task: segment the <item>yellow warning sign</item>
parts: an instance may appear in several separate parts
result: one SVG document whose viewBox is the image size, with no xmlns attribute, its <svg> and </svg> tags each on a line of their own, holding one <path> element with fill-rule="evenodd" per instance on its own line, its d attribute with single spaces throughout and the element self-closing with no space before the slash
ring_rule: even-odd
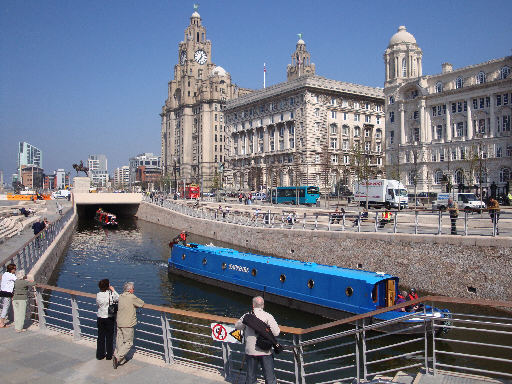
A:
<svg viewBox="0 0 512 384">
<path fill-rule="evenodd" d="M 243 336 L 241 331 L 236 329 L 231 332 L 230 333 L 231 336 L 235 338 L 238 342 L 242 343 Z"/>
</svg>

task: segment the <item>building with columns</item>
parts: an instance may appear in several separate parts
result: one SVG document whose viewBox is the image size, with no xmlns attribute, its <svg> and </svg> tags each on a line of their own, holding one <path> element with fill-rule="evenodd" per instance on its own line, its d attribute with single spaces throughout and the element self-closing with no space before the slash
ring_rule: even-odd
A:
<svg viewBox="0 0 512 384">
<path fill-rule="evenodd" d="M 510 73 L 512 65 L 512 56 L 505 57 L 457 69 L 448 63 L 443 63 L 441 73 L 433 75 L 422 75 L 422 52 L 413 35 L 408 32 L 404 26 L 400 26 L 397 32 L 391 38 L 384 55 L 386 77 L 384 91 L 386 99 L 386 169 L 388 178 L 398 178 L 407 185 L 410 191 L 415 188 L 419 191 L 443 191 L 452 184 L 456 190 L 477 192 L 481 188 L 484 194 L 492 193 L 493 188 L 499 194 L 509 190 L 512 165 L 512 138 L 511 134 L 512 80 Z"/>
<path fill-rule="evenodd" d="M 225 160 L 226 135 L 224 117 L 222 110 L 227 100 L 250 91 L 233 85 L 230 74 L 212 62 L 212 42 L 206 38 L 206 31 L 196 7 L 185 30 L 183 41 L 178 44 L 178 62 L 174 67 L 174 78 L 168 84 L 168 95 L 161 112 L 161 146 L 163 174 L 171 177 L 181 183 L 204 183 L 203 188 L 207 189 L 219 183 L 218 173 L 219 167 Z"/>
<path fill-rule="evenodd" d="M 315 75 L 315 67 L 300 35 L 295 50 L 291 56 L 291 64 L 287 66 L 287 81 L 227 101 L 224 111 L 229 138 L 224 173 L 225 184 L 229 189 L 256 190 L 278 186 L 305 185 L 317 185 L 325 192 L 334 190 L 335 186 L 343 185 L 351 189 L 352 183 L 358 176 L 363 164 L 376 177 L 382 177 L 385 129 L 384 96 L 382 89 L 328 79 Z"/>
</svg>

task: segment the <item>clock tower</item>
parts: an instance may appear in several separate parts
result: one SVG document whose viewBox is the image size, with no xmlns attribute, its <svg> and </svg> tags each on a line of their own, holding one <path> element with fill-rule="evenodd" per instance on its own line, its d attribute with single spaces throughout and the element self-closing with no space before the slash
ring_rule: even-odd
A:
<svg viewBox="0 0 512 384">
<path fill-rule="evenodd" d="M 207 40 L 205 27 L 195 5 L 189 24 L 185 29 L 184 38 L 178 45 L 178 59 L 174 69 L 174 79 L 168 83 L 168 95 L 161 113 L 161 134 L 163 175 L 170 178 L 173 188 L 175 179 L 178 186 L 189 183 L 201 184 L 203 190 L 222 187 L 222 175 L 218 174 L 225 157 L 227 141 L 222 109 L 226 101 L 248 91 L 237 87 L 231 83 L 231 75 L 222 68 L 212 63 L 211 41 Z"/>
<path fill-rule="evenodd" d="M 295 52 L 291 54 L 292 63 L 287 66 L 287 80 L 289 81 L 297 78 L 301 76 L 310 75 L 315 75 L 315 64 L 311 62 L 311 56 L 307 49 L 301 33 L 298 34 L 299 39 L 297 42 Z"/>
</svg>

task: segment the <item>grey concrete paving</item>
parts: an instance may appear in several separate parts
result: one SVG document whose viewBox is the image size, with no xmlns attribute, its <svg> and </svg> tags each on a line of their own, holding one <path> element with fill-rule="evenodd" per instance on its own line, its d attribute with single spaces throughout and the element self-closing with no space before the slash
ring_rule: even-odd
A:
<svg viewBox="0 0 512 384">
<path fill-rule="evenodd" d="M 33 231 L 30 226 L 23 230 L 20 234 L 8 239 L 2 244 L 0 246 L 0 260 L 2 260 L 18 250 L 29 240 L 34 236 Z M 38 215 L 41 216 L 41 221 L 45 217 L 51 222 L 52 222 L 58 219 L 59 215 L 56 208 L 56 200 L 49 200 L 45 201 L 38 201 L 39 208 L 44 205 L 44 207 Z M 72 203 L 64 199 L 60 199 L 58 200 L 63 207 L 63 214 L 72 208 Z M 20 202 L 15 202 L 15 205 Z M 5 207 L 7 204 L 3 204 Z"/>
<path fill-rule="evenodd" d="M 175 364 L 171 366 L 159 360 L 135 354 L 133 359 L 113 370 L 111 361 L 105 360 L 95 360 L 95 343 L 88 341 L 72 342 L 71 336 L 54 333 L 41 332 L 37 327 L 33 327 L 26 332 L 16 333 L 12 327 L 0 330 L 1 341 L 0 346 L 0 383 L 5 384 L 39 383 L 37 384 L 84 383 L 101 384 L 105 383 L 124 384 L 180 382 L 180 384 L 199 383 L 205 384 L 221 382 L 225 380 L 216 372 L 209 372 Z"/>
</svg>

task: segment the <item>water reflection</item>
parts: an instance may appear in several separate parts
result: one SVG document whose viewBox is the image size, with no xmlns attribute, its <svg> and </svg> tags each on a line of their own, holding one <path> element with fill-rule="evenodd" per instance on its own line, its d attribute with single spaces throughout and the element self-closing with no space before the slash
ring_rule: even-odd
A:
<svg viewBox="0 0 512 384">
<path fill-rule="evenodd" d="M 148 303 L 179 308 L 237 318 L 250 309 L 250 297 L 167 273 L 167 260 L 169 256 L 168 241 L 180 231 L 132 218 L 124 218 L 117 229 L 105 229 L 92 220 L 80 218 L 77 227 L 67 251 L 53 274 L 50 284 L 61 287 L 93 293 L 98 291 L 97 282 L 103 278 L 109 278 L 113 286 L 120 292 L 125 281 L 135 281 L 135 294 Z M 324 318 L 312 315 L 305 315 L 301 312 L 267 302 L 266 309 L 274 314 L 279 323 L 291 326 L 306 327 L 326 322 Z M 250 250 L 197 235 L 191 234 L 188 241 L 203 243 L 211 243 L 244 251 Z"/>
</svg>

